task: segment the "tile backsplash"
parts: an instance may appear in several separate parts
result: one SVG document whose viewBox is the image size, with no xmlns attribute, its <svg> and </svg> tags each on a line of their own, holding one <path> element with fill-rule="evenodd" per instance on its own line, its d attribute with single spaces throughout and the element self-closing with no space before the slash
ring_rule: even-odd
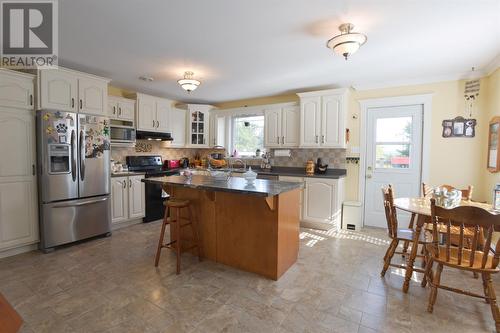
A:
<svg viewBox="0 0 500 333">
<path fill-rule="evenodd" d="M 307 160 L 311 159 L 316 163 L 317 158 L 321 158 L 324 164 L 328 164 L 328 168 L 346 168 L 346 149 L 307 149 L 290 149 L 291 153 L 291 157 L 278 157 L 274 156 L 275 149 L 270 150 L 273 155 L 271 159 L 271 164 L 275 166 L 298 167 L 305 167 Z"/>
<path fill-rule="evenodd" d="M 322 159 L 324 164 L 328 164 L 330 168 L 346 168 L 346 149 L 290 149 L 291 153 L 291 157 L 275 157 L 274 154 L 275 149 L 271 149 L 272 156 L 271 160 L 272 166 L 297 167 L 305 167 L 307 160 L 311 159 L 315 162 L 318 157 Z M 203 157 L 213 152 L 224 153 L 225 149 L 208 149 L 186 148 L 170 148 L 167 144 L 159 142 L 148 142 L 149 147 L 148 151 L 137 151 L 138 148 L 111 147 L 111 156 L 113 160 L 125 163 L 125 157 L 131 155 L 135 156 L 140 155 L 158 155 L 162 156 L 163 160 L 170 159 L 179 159 L 185 157 L 192 159 L 197 153 Z M 259 164 L 254 159 L 247 164 Z"/>
</svg>

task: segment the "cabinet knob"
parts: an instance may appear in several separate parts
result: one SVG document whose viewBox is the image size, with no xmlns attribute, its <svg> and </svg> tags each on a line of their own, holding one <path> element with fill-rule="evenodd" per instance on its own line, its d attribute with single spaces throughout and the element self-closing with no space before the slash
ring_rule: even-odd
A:
<svg viewBox="0 0 500 333">
<path fill-rule="evenodd" d="M 74 98 L 71 98 L 71 107 L 74 108 Z"/>
<path fill-rule="evenodd" d="M 30 94 L 30 104 L 32 107 L 33 103 L 33 96 L 34 95 Z"/>
<path fill-rule="evenodd" d="M 132 182 L 129 178 L 129 188 L 133 187 L 132 186 Z"/>
<path fill-rule="evenodd" d="M 317 134 L 315 137 L 315 143 L 319 143 L 319 137 Z"/>
<path fill-rule="evenodd" d="M 123 183 L 122 184 L 123 188 L 126 188 L 126 184 L 127 185 L 125 180 L 121 182 Z"/>
<path fill-rule="evenodd" d="M 118 115 L 121 115 L 121 107 L 119 107 L 118 110 Z"/>
<path fill-rule="evenodd" d="M 80 106 L 80 109 L 84 108 L 83 107 L 83 101 L 84 100 L 80 99 L 80 104 L 79 102 Z"/>
<path fill-rule="evenodd" d="M 113 114 L 116 114 L 116 108 L 117 107 L 113 106 Z"/>
</svg>

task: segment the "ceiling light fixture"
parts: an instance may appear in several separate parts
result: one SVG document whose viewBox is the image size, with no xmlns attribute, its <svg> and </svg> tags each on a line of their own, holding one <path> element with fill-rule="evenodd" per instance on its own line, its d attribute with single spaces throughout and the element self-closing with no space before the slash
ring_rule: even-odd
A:
<svg viewBox="0 0 500 333">
<path fill-rule="evenodd" d="M 367 39 L 366 35 L 360 33 L 356 33 L 350 32 L 354 29 L 354 25 L 350 23 L 344 23 L 339 26 L 339 29 L 342 33 L 330 39 L 327 43 L 327 47 L 333 50 L 337 54 L 343 56 L 347 60 L 349 56 L 356 52 L 366 41 Z"/>
<path fill-rule="evenodd" d="M 184 74 L 184 78 L 179 80 L 178 81 L 179 85 L 185 90 L 189 93 L 197 89 L 201 82 L 193 78 L 194 74 L 192 71 L 186 71 Z"/>
<path fill-rule="evenodd" d="M 154 78 L 153 77 L 144 75 L 145 76 L 140 76 L 139 79 L 144 81 L 147 82 L 153 82 L 154 80 Z"/>
</svg>

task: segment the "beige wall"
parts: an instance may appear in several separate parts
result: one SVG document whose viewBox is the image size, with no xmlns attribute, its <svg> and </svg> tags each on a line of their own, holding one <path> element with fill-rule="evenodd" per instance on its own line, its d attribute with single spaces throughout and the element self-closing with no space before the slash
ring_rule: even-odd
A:
<svg viewBox="0 0 500 333">
<path fill-rule="evenodd" d="M 486 96 L 484 105 L 485 123 L 480 133 L 482 141 L 481 146 L 482 156 L 479 167 L 481 172 L 482 186 L 481 198 L 491 203 L 493 187 L 496 183 L 500 183 L 500 173 L 491 173 L 486 169 L 487 163 L 488 126 L 488 122 L 495 116 L 500 116 L 500 69 L 498 69 L 485 79 L 485 87 L 484 91 Z M 483 92 L 483 87 L 480 88 Z"/>
</svg>

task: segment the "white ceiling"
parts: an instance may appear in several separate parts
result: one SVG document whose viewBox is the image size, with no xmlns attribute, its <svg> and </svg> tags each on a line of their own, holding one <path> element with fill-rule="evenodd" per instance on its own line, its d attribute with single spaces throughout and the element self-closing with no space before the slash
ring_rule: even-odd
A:
<svg viewBox="0 0 500 333">
<path fill-rule="evenodd" d="M 309 90 L 316 88 L 410 82 L 422 80 L 455 78 L 467 72 L 473 66 L 482 70 L 500 53 L 500 1 L 496 0 L 342 0 L 141 0 L 60 0 L 59 5 L 60 65 L 109 77 L 116 86 L 182 101 L 211 103 Z M 368 37 L 367 43 L 347 61 L 325 47 L 326 41 L 338 33 L 337 26 L 345 21 L 355 24 L 355 31 L 365 33 Z M 189 96 L 176 83 L 185 70 L 192 70 L 203 84 Z M 138 79 L 142 75 L 154 76 L 155 81 L 149 84 Z"/>
</svg>

